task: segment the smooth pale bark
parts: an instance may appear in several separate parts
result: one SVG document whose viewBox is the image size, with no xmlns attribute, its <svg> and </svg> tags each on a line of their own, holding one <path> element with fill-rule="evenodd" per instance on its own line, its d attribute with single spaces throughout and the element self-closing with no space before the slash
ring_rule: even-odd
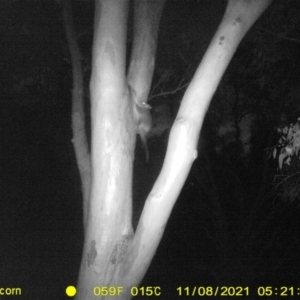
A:
<svg viewBox="0 0 300 300">
<path fill-rule="evenodd" d="M 91 114 L 92 136 L 91 155 L 92 177 L 90 199 L 82 260 L 80 269 L 77 299 L 95 299 L 94 288 L 99 286 L 115 285 L 113 278 L 118 276 L 119 260 L 123 255 L 132 238 L 131 214 L 132 172 L 134 149 L 135 134 L 132 116 L 132 109 L 127 90 L 125 71 L 127 19 L 128 0 L 96 0 L 95 15 L 92 70 L 92 75 L 90 84 L 91 100 Z"/>
<path fill-rule="evenodd" d="M 135 99 L 140 105 L 147 102 L 151 85 L 154 70 L 157 45 L 157 38 L 160 19 L 165 0 L 154 0 L 150 1 L 146 0 L 135 0 L 134 23 L 134 38 L 129 70 L 128 75 L 128 83 L 134 92 L 136 98 Z"/>
<path fill-rule="evenodd" d="M 125 75 L 125 49 L 126 33 L 127 1 L 119 0 L 104 0 L 96 2 L 94 42 L 93 47 L 93 68 L 90 86 L 92 106 L 92 179 L 91 196 L 85 242 L 78 286 L 78 299 L 90 299 L 95 297 L 94 288 L 100 286 L 123 286 L 131 245 L 133 238 L 133 234 L 131 222 L 132 216 L 132 172 L 134 149 L 136 137 L 136 126 L 133 122 L 132 112 L 133 105 Z M 129 72 L 132 86 L 139 95 L 139 99 L 147 100 L 153 74 L 154 66 L 158 25 L 164 1 L 136 1 L 135 18 L 136 22 L 134 48 L 132 52 L 131 67 Z M 123 294 L 118 298 L 127 299 L 131 298 L 129 294 Z M 133 72 L 138 72 L 138 76 L 134 76 Z"/>
<path fill-rule="evenodd" d="M 70 51 L 72 68 L 73 81 L 72 100 L 72 124 L 73 138 L 72 140 L 80 176 L 82 185 L 83 203 L 83 223 L 85 228 L 87 217 L 87 210 L 91 178 L 90 159 L 86 134 L 84 106 L 84 91 L 83 82 L 82 59 L 81 52 L 76 37 L 72 15 L 71 0 L 65 0 L 63 3 L 63 16 L 67 39 Z"/>
<path fill-rule="evenodd" d="M 93 68 L 91 81 L 92 121 L 92 182 L 84 249 L 79 278 L 77 300 L 95 299 L 95 287 L 106 286 L 122 287 L 123 293 L 119 296 L 106 297 L 97 295 L 98 299 L 109 298 L 130 299 L 130 288 L 139 284 L 148 268 L 159 243 L 171 211 L 191 167 L 193 161 L 197 156 L 197 141 L 206 111 L 219 82 L 239 43 L 247 31 L 269 4 L 270 0 L 237 0 L 229 1 L 224 17 L 190 85 L 185 94 L 177 117 L 171 131 L 166 158 L 161 172 L 147 200 L 135 234 L 133 235 L 131 224 L 131 200 L 132 166 L 136 133 L 132 118 L 132 104 L 129 98 L 125 76 L 125 50 L 127 7 L 127 0 L 98 0 L 96 4 L 93 51 Z M 145 84 L 132 76 L 129 71 L 129 83 L 140 87 L 141 100 L 150 83 Z M 145 75 L 152 69 L 151 60 L 145 59 Z M 139 52 L 147 53 L 147 49 Z M 148 58 L 152 56 L 152 49 Z M 147 75 L 143 78 L 152 77 Z"/>
</svg>

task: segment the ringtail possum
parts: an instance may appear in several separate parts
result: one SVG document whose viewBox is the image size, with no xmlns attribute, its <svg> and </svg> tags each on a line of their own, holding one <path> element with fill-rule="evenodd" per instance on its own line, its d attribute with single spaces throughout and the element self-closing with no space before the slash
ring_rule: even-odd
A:
<svg viewBox="0 0 300 300">
<path fill-rule="evenodd" d="M 149 160 L 149 152 L 147 144 L 147 138 L 148 134 L 151 129 L 152 125 L 152 120 L 151 111 L 150 113 L 151 106 L 144 102 L 140 103 L 139 104 L 136 100 L 136 96 L 135 98 L 133 93 L 130 94 L 134 97 L 133 110 L 133 115 L 135 123 L 137 127 L 137 132 L 140 136 L 143 145 L 145 149 L 146 155 L 146 162 L 150 161 Z M 134 89 L 130 88 L 131 92 L 134 91 L 132 90 Z"/>
</svg>

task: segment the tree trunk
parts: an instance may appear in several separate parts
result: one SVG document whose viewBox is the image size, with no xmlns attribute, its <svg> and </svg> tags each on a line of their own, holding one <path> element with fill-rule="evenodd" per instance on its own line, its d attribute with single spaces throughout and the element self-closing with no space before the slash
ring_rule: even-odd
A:
<svg viewBox="0 0 300 300">
<path fill-rule="evenodd" d="M 223 74 L 244 35 L 269 4 L 271 0 L 230 0 L 222 21 L 196 73 L 185 94 L 179 111 L 170 134 L 166 158 L 161 172 L 146 202 L 135 234 L 133 234 L 131 222 L 131 205 L 132 167 L 137 124 L 133 122 L 133 110 L 135 103 L 146 100 L 154 64 L 152 60 L 156 47 L 151 48 L 150 37 L 157 35 L 155 27 L 146 27 L 141 31 L 146 41 L 138 51 L 146 56 L 146 60 L 133 56 L 128 78 L 129 85 L 134 88 L 134 97 L 141 99 L 133 104 L 125 76 L 125 55 L 127 11 L 128 0 L 97 0 L 96 4 L 93 51 L 92 76 L 90 85 L 91 93 L 92 123 L 92 150 L 91 155 L 92 181 L 83 254 L 79 278 L 77 299 L 84 300 L 97 298 L 131 299 L 130 288 L 140 283 L 156 251 L 171 211 L 189 172 L 193 161 L 197 156 L 197 141 L 207 108 Z M 141 64 L 141 82 L 132 70 L 136 69 L 135 64 Z M 159 15 L 159 8 L 149 0 L 149 7 Z M 157 23 L 159 18 L 150 18 L 150 24 L 155 19 Z M 147 18 L 148 12 L 141 18 Z"/>
<path fill-rule="evenodd" d="M 95 7 L 95 11 L 92 71 L 90 86 L 91 100 L 91 122 L 92 136 L 91 155 L 92 177 L 91 189 L 82 260 L 80 270 L 77 299 L 95 299 L 94 289 L 99 286 L 117 286 L 122 285 L 113 279 L 119 276 L 119 265 L 133 236 L 131 221 L 132 178 L 135 135 L 134 124 L 132 118 L 132 108 L 126 83 L 125 71 L 127 18 L 128 0 L 97 0 Z"/>
<path fill-rule="evenodd" d="M 72 15 L 71 0 L 66 0 L 62 2 L 63 4 L 63 16 L 67 39 L 70 51 L 72 68 L 73 79 L 72 102 L 72 124 L 73 138 L 72 140 L 82 185 L 83 203 L 83 224 L 85 228 L 87 217 L 87 209 L 89 196 L 91 176 L 90 163 L 90 156 L 88 148 L 88 144 L 86 135 L 84 105 L 84 90 L 82 64 L 82 58 L 79 46 L 76 37 Z"/>
</svg>

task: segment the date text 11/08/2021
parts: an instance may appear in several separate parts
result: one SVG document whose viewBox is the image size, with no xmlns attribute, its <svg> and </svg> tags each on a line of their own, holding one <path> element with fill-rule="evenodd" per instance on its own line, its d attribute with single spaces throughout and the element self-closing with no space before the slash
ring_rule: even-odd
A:
<svg viewBox="0 0 300 300">
<path fill-rule="evenodd" d="M 192 287 L 179 287 L 176 289 L 179 296 L 235 296 L 239 297 L 244 296 L 248 296 L 256 294 L 257 296 L 264 297 L 280 296 L 284 297 L 291 296 L 295 296 L 300 298 L 300 287 L 294 286 L 260 286 L 255 289 L 251 288 L 251 292 L 249 287 L 237 286 L 196 286 Z"/>
</svg>

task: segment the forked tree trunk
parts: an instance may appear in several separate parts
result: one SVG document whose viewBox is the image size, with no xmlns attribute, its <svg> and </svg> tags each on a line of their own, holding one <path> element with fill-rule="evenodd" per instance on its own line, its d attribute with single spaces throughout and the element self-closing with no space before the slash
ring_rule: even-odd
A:
<svg viewBox="0 0 300 300">
<path fill-rule="evenodd" d="M 91 155 L 92 179 L 84 246 L 78 285 L 77 300 L 98 299 L 131 299 L 130 288 L 140 283 L 151 261 L 159 243 L 171 211 L 189 172 L 193 161 L 197 156 L 197 141 L 204 117 L 212 97 L 226 68 L 244 35 L 272 0 L 230 0 L 222 21 L 184 96 L 178 115 L 171 130 L 166 158 L 161 172 L 146 202 L 135 235 L 133 232 L 131 222 L 131 209 L 132 167 L 136 134 L 136 128 L 132 116 L 133 105 L 125 74 L 125 53 L 128 0 L 97 0 L 95 11 L 92 75 L 90 86 L 91 92 L 92 122 L 92 151 Z M 146 42 L 137 44 L 145 46 L 144 50 L 139 50 L 146 58 L 133 56 L 130 69 L 135 69 L 134 64 L 140 64 L 144 71 L 140 73 L 144 78 L 141 85 L 130 70 L 128 77 L 129 83 L 141 99 L 147 99 L 149 83 L 143 85 L 152 75 L 154 63 L 149 58 L 155 53 L 156 43 L 154 38 L 154 47 L 148 51 L 153 37 L 156 38 L 157 24 L 151 23 L 160 21 L 149 12 L 160 14 L 160 9 L 150 0 L 148 4 L 149 13 L 141 14 L 143 19 L 149 17 L 149 24 L 140 33 Z M 147 8 L 147 1 L 142 1 L 144 4 Z"/>
</svg>

